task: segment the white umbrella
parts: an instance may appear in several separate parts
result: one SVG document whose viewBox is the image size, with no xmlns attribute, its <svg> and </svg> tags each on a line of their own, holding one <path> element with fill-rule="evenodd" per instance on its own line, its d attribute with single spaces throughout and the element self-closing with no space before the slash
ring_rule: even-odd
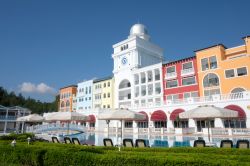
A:
<svg viewBox="0 0 250 166">
<path fill-rule="evenodd" d="M 68 132 L 69 134 L 69 122 L 72 121 L 85 121 L 89 120 L 89 117 L 83 114 L 76 112 L 52 112 L 54 113 L 50 113 L 45 116 L 45 120 L 48 121 L 66 121 L 68 126 L 67 134 Z"/>
<path fill-rule="evenodd" d="M 54 113 L 47 114 L 47 116 L 45 118 L 46 121 L 85 121 L 89 120 L 89 117 L 83 114 L 76 112 L 52 112 Z"/>
<path fill-rule="evenodd" d="M 146 116 L 144 114 L 136 112 L 126 109 L 114 109 L 116 110 L 111 110 L 104 112 L 100 114 L 99 113 L 98 119 L 101 120 L 107 120 L 108 126 L 109 129 L 109 120 L 120 120 L 121 122 L 121 140 L 122 138 L 122 132 L 123 128 L 122 123 L 123 120 L 145 120 L 146 118 Z"/>
<path fill-rule="evenodd" d="M 37 114 L 30 114 L 30 115 L 17 118 L 16 121 L 23 122 L 40 122 L 44 121 L 44 118 L 41 116 Z"/>
<path fill-rule="evenodd" d="M 203 105 L 205 106 L 200 106 L 194 109 L 184 112 L 183 112 L 179 114 L 179 118 L 184 119 L 198 119 L 219 118 L 233 118 L 238 117 L 238 112 L 230 110 L 230 109 L 216 107 L 212 105 Z"/>
<path fill-rule="evenodd" d="M 230 109 L 216 107 L 212 105 L 203 105 L 205 106 L 200 106 L 194 109 L 184 112 L 180 113 L 179 116 L 180 119 L 204 119 L 221 118 L 233 118 L 238 117 L 238 112 L 230 110 Z M 209 143 L 210 141 L 210 134 L 209 129 L 210 121 L 208 124 L 208 133 Z"/>
</svg>

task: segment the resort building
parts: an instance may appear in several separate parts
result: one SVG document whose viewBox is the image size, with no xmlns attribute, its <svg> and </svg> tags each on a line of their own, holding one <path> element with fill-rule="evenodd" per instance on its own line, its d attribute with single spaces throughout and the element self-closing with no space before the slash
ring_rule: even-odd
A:
<svg viewBox="0 0 250 166">
<path fill-rule="evenodd" d="M 179 99 L 186 99 L 192 97 L 198 97 L 199 95 L 199 91 L 198 80 L 197 69 L 196 58 L 195 56 L 187 58 L 171 62 L 165 63 L 162 65 L 164 94 L 164 101 L 168 100 L 172 101 L 176 101 Z"/>
<path fill-rule="evenodd" d="M 99 109 L 103 108 L 104 109 L 108 108 L 109 109 L 113 109 L 114 107 L 114 88 L 113 90 L 114 85 L 114 81 L 113 77 L 109 76 L 111 77 L 101 78 L 103 79 L 97 79 L 93 81 L 93 109 Z"/>
<path fill-rule="evenodd" d="M 241 92 L 250 90 L 250 76 L 248 72 L 250 68 L 250 36 L 243 38 L 246 44 L 231 48 L 227 48 L 221 44 L 195 51 L 197 60 L 199 84 L 199 90 L 201 96 L 210 96 L 214 94 L 225 94 Z"/>
<path fill-rule="evenodd" d="M 134 24 L 131 29 L 128 38 L 112 46 L 114 50 L 112 56 L 114 64 L 113 73 L 113 77 L 87 81 L 78 84 L 77 97 L 77 106 L 76 111 L 85 111 L 83 113 L 93 118 L 87 125 L 99 131 L 107 130 L 107 123 L 103 120 L 98 120 L 98 116 L 101 112 L 111 110 L 111 108 L 126 108 L 146 115 L 146 119 L 142 121 L 125 121 L 122 125 L 120 121 L 114 121 L 109 123 L 110 131 L 117 131 L 121 126 L 125 127 L 124 132 L 131 133 L 185 134 L 196 133 L 207 133 L 209 126 L 212 134 L 216 134 L 235 135 L 249 132 L 250 124 L 250 83 L 250 77 L 249 73 L 250 63 L 250 37 L 248 36 L 243 38 L 245 43 L 243 45 L 231 48 L 227 48 L 221 44 L 196 51 L 193 56 L 171 62 L 163 63 L 163 50 L 158 46 L 152 43 L 147 28 L 141 24 Z M 199 117 L 180 119 L 180 114 L 207 105 L 221 109 L 230 110 L 237 112 L 237 116 L 232 118 L 227 118 L 218 116 L 207 118 L 213 112 L 207 111 L 200 114 L 208 115 L 205 117 Z"/>
<path fill-rule="evenodd" d="M 28 109 L 17 106 L 13 107 L 5 107 L 0 105 L 0 133 L 11 133 L 11 132 L 24 130 L 24 124 L 22 123 L 17 122 L 16 119 L 20 117 L 29 115 L 32 112 Z"/>
<path fill-rule="evenodd" d="M 130 34 L 127 39 L 120 42 L 114 45 L 113 44 L 114 52 L 112 56 L 114 63 L 113 73 L 114 75 L 114 94 L 115 92 L 114 106 L 115 108 L 124 107 L 128 108 L 132 105 L 135 100 L 137 94 L 139 95 L 140 90 L 140 96 L 145 96 L 147 92 L 146 85 L 146 79 L 151 78 L 149 76 L 160 75 L 161 70 L 156 71 L 152 70 L 148 73 L 145 71 L 138 73 L 134 76 L 134 72 L 139 69 L 148 66 L 159 63 L 163 62 L 163 50 L 159 47 L 150 41 L 150 37 L 147 30 L 145 26 L 141 24 L 135 24 L 130 30 Z M 135 88 L 135 83 L 140 83 L 140 87 Z M 145 101 L 140 101 L 136 100 L 137 104 Z M 141 80 L 138 82 L 139 78 Z"/>
<path fill-rule="evenodd" d="M 92 90 L 93 84 L 93 80 L 87 80 L 89 81 L 84 81 L 80 83 L 78 83 L 77 92 L 76 99 L 77 97 L 77 111 L 81 112 L 82 111 L 92 109 L 92 100 L 93 102 L 92 97 L 93 95 Z"/>
<path fill-rule="evenodd" d="M 72 112 L 73 110 L 73 96 L 76 95 L 77 91 L 77 86 L 75 85 L 69 85 L 71 86 L 64 87 L 60 89 L 60 100 L 59 111 L 68 112 Z"/>
</svg>

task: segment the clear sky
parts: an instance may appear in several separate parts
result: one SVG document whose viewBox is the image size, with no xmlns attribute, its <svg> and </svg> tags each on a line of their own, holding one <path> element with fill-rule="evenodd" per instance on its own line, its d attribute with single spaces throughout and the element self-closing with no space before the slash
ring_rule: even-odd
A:
<svg viewBox="0 0 250 166">
<path fill-rule="evenodd" d="M 54 93 L 57 93 L 59 88 L 72 84 L 76 84 L 83 80 L 102 77 L 112 75 L 113 62 L 111 56 L 113 51 L 112 45 L 127 38 L 130 29 L 132 25 L 139 22 L 147 26 L 152 41 L 164 49 L 164 54 L 165 60 L 175 60 L 194 55 L 193 51 L 216 44 L 222 43 L 228 47 L 236 46 L 243 44 L 242 36 L 250 35 L 250 0 L 170 0 L 112 0 L 66 0 L 0 0 L 0 85 L 10 91 L 21 92 L 26 96 L 30 96 L 43 101 L 52 101 Z"/>
</svg>

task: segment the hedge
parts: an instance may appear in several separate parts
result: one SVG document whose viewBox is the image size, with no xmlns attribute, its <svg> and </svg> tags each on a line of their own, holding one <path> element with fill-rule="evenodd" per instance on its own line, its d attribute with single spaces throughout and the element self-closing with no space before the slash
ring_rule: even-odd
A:
<svg viewBox="0 0 250 166">
<path fill-rule="evenodd" d="M 0 141 L 0 165 L 16 165 L 47 166 L 51 165 L 55 166 L 60 165 L 64 166 L 73 165 L 144 165 L 204 165 L 250 165 L 250 149 L 232 149 L 210 148 L 190 148 L 186 147 L 176 148 L 121 148 L 120 153 L 117 148 L 95 147 L 48 143 L 33 143 L 31 146 L 24 142 L 17 142 L 16 147 L 10 147 L 10 141 Z"/>
</svg>

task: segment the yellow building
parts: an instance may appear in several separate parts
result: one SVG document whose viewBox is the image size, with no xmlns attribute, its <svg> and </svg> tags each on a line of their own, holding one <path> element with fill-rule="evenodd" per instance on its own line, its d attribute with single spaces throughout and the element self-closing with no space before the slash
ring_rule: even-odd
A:
<svg viewBox="0 0 250 166">
<path fill-rule="evenodd" d="M 60 96 L 59 111 L 68 112 L 72 112 L 73 110 L 73 99 L 76 94 L 77 90 L 77 86 L 75 85 L 69 85 L 71 86 L 64 87 L 60 89 Z"/>
<path fill-rule="evenodd" d="M 114 87 L 114 81 L 113 77 L 106 77 L 106 78 L 94 80 L 93 83 L 93 107 L 94 109 L 103 108 L 109 108 L 113 109 L 114 107 L 114 90 L 113 85 Z"/>
<path fill-rule="evenodd" d="M 250 91 L 250 77 L 249 73 L 250 65 L 250 35 L 242 39 L 246 42 L 242 45 L 230 48 L 226 48 L 224 45 L 220 44 L 199 50 L 195 51 L 197 60 L 198 74 L 200 96 L 207 96 L 215 94 L 226 94 L 239 92 L 244 91 Z"/>
</svg>

